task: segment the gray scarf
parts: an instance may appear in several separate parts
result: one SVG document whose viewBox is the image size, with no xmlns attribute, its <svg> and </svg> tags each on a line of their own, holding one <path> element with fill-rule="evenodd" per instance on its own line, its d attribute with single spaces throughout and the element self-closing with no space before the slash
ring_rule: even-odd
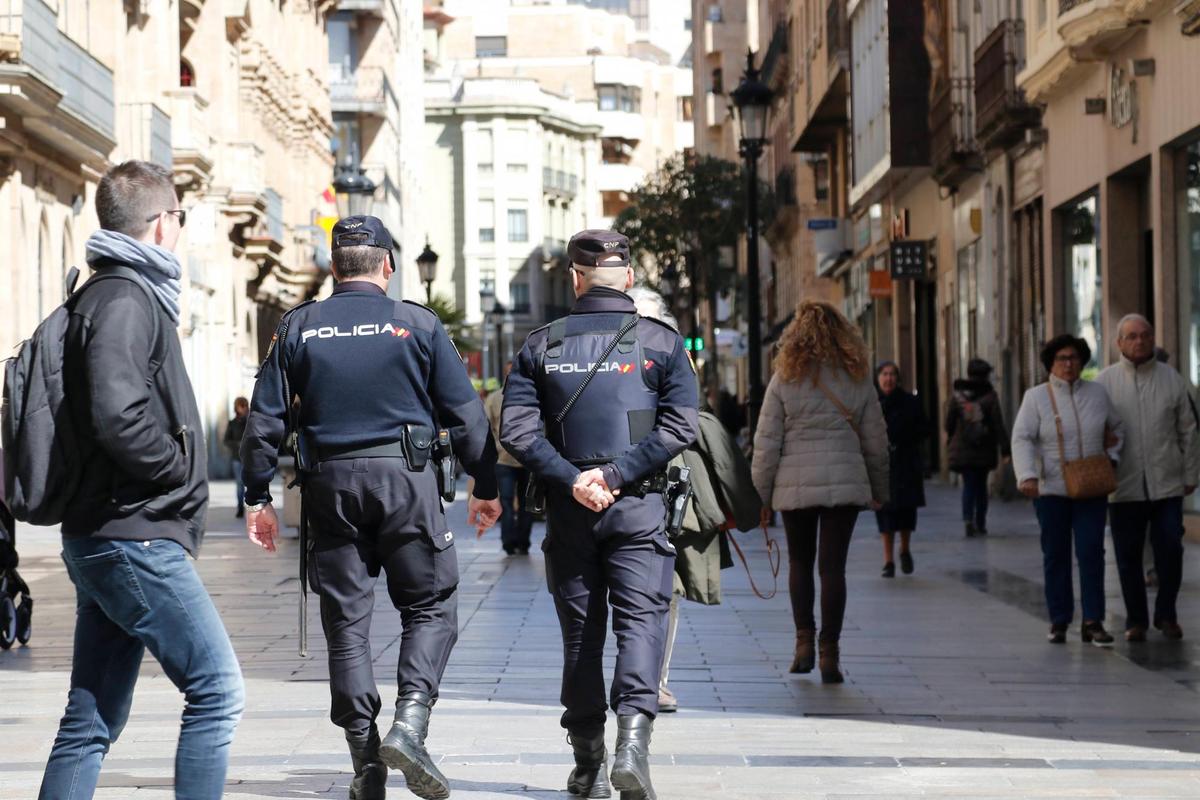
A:
<svg viewBox="0 0 1200 800">
<path fill-rule="evenodd" d="M 138 240 L 122 233 L 101 229 L 92 234 L 86 243 L 86 256 L 88 263 L 93 265 L 101 259 L 111 259 L 135 270 L 141 279 L 157 298 L 160 304 L 176 326 L 179 322 L 182 267 L 177 256 L 167 248 Z"/>
</svg>

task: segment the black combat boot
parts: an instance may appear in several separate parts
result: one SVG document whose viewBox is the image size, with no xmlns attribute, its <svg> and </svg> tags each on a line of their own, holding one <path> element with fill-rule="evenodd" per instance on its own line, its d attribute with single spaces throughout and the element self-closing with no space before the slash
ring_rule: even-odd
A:
<svg viewBox="0 0 1200 800">
<path fill-rule="evenodd" d="M 568 738 L 573 748 L 576 766 L 570 774 L 567 789 L 570 794 L 594 800 L 612 797 L 612 792 L 607 772 L 605 743 L 603 726 L 592 730 L 577 729 L 568 732 Z"/>
<path fill-rule="evenodd" d="M 349 748 L 355 775 L 351 782 L 349 792 L 349 800 L 385 800 L 386 794 L 387 768 L 379 757 L 380 739 L 376 726 L 372 724 L 366 737 L 355 736 L 347 732 L 346 737 Z"/>
<path fill-rule="evenodd" d="M 394 723 L 380 746 L 380 757 L 386 765 L 403 773 L 409 790 L 424 800 L 444 800 L 450 796 L 449 782 L 434 764 L 424 745 L 428 730 L 430 712 L 434 701 L 425 692 L 409 692 L 398 699 Z"/>
<path fill-rule="evenodd" d="M 621 800 L 658 800 L 649 777 L 649 745 L 653 722 L 649 715 L 639 714 L 618 717 L 618 736 L 616 742 L 613 767 L 611 777 L 612 786 L 621 791 Z"/>
</svg>

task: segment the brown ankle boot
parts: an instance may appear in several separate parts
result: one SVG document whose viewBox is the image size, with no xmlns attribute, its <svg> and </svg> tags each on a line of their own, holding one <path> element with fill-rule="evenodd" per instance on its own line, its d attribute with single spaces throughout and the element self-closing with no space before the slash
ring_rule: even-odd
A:
<svg viewBox="0 0 1200 800">
<path fill-rule="evenodd" d="M 811 628 L 805 630 L 797 630 L 794 658 L 789 668 L 789 673 L 796 674 L 807 674 L 813 670 L 815 659 L 814 645 L 815 633 Z"/>
<path fill-rule="evenodd" d="M 839 667 L 840 648 L 838 642 L 820 641 L 820 669 L 822 682 L 828 684 L 838 684 L 843 683 L 844 679 Z"/>
</svg>

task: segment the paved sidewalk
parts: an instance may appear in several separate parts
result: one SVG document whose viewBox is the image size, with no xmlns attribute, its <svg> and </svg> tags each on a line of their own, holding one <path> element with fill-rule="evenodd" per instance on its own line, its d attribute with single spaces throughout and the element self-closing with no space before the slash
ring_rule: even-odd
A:
<svg viewBox="0 0 1200 800">
<path fill-rule="evenodd" d="M 1103 650 L 1080 644 L 1076 626 L 1066 647 L 1046 644 L 1039 549 L 1030 506 L 996 504 L 987 539 L 962 538 L 953 490 L 933 486 L 915 538 L 916 574 L 883 581 L 873 518 L 864 514 L 851 550 L 843 686 L 823 687 L 816 676 L 787 676 L 792 640 L 785 562 L 778 595 L 768 602 L 753 597 L 740 564 L 725 574 L 725 604 L 709 608 L 684 603 L 671 680 L 682 710 L 658 721 L 653 744 L 656 783 L 662 798 L 996 798 L 1059 797 L 1200 798 L 1200 648 L 1200 560 L 1194 547 L 1188 552 L 1180 616 L 1189 640 L 1172 644 L 1156 634 L 1144 645 Z M 466 531 L 462 501 L 451 508 L 462 572 L 459 643 L 451 660 L 429 741 L 458 798 L 562 798 L 571 753 L 557 724 L 561 644 L 539 557 L 503 558 L 495 531 L 479 543 Z M 314 602 L 310 605 L 311 655 L 306 661 L 296 656 L 296 546 L 292 540 L 273 558 L 247 544 L 232 513 L 232 484 L 216 483 L 210 533 L 199 567 L 224 616 L 246 674 L 248 708 L 234 744 L 227 798 L 345 798 L 350 773 L 342 736 L 328 721 L 325 654 Z M 58 556 L 57 536 L 27 529 L 19 532 L 22 569 L 36 596 L 33 642 L 0 656 L 0 798 L 33 798 L 64 702 L 70 665 L 73 594 Z M 129 725 L 107 761 L 99 798 L 170 798 L 173 751 L 182 701 L 155 662 L 146 661 Z M 394 691 L 399 625 L 380 584 L 373 634 L 378 677 L 385 696 Z M 760 586 L 769 585 L 760 533 L 741 536 Z M 1114 566 L 1108 572 L 1109 626 L 1119 632 L 1123 613 Z M 391 797 L 411 797 L 397 773 L 390 780 Z"/>
</svg>

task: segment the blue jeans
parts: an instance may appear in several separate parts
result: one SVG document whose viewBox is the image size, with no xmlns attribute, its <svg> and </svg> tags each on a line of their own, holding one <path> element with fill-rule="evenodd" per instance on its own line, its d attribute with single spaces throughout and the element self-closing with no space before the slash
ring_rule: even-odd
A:
<svg viewBox="0 0 1200 800">
<path fill-rule="evenodd" d="M 1184 529 L 1182 496 L 1154 501 L 1113 503 L 1110 507 L 1110 523 L 1118 572 L 1127 613 L 1126 628 L 1138 627 L 1149 628 L 1151 621 L 1147 602 L 1143 556 L 1148 526 L 1158 584 L 1153 621 L 1156 626 L 1164 622 L 1177 622 L 1176 603 L 1182 580 L 1183 541 Z"/>
<path fill-rule="evenodd" d="M 245 488 L 242 472 L 242 462 L 239 460 L 232 460 L 231 465 L 236 486 L 236 498 L 237 508 L 240 509 L 244 506 Z"/>
<path fill-rule="evenodd" d="M 231 741 L 244 706 L 243 679 L 231 643 L 209 596 L 183 547 L 170 540 L 128 542 L 85 538 L 63 538 L 63 558 L 77 594 L 74 658 L 67 707 L 45 769 L 40 800 L 73 800 L 93 797 L 104 756 L 119 736 L 127 720 L 143 654 L 148 649 L 186 699 L 175 762 L 175 796 L 180 800 L 215 800 L 222 796 Z"/>
<path fill-rule="evenodd" d="M 1083 621 L 1102 622 L 1105 616 L 1104 562 L 1104 536 L 1107 501 L 1104 497 L 1085 500 L 1076 500 L 1061 496 L 1041 496 L 1034 501 L 1041 532 L 1046 599 L 1051 623 L 1057 625 L 1070 625 L 1074 614 L 1074 601 L 1071 556 L 1072 533 L 1074 533 L 1075 554 L 1080 574 L 1080 591 Z"/>
<path fill-rule="evenodd" d="M 502 508 L 501 523 L 501 540 L 503 548 L 509 552 L 517 548 L 529 549 L 533 517 L 525 508 L 525 493 L 529 472 L 523 468 L 497 464 L 496 469 L 499 491 L 499 497 Z"/>
<path fill-rule="evenodd" d="M 988 507 L 988 488 L 987 481 L 989 470 L 981 468 L 967 468 L 962 470 L 962 518 L 964 522 L 972 522 L 978 531 L 986 531 L 986 522 Z"/>
</svg>

